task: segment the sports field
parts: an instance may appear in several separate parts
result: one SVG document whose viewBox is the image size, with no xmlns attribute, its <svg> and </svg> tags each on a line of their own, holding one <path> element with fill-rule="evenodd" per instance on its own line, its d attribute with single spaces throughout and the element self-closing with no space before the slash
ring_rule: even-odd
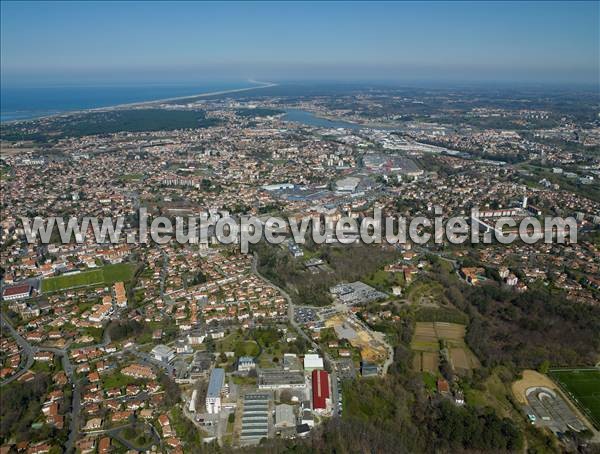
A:
<svg viewBox="0 0 600 454">
<path fill-rule="evenodd" d="M 576 402 L 583 412 L 598 429 L 600 429 L 600 369 L 555 369 L 549 371 L 549 376 L 567 393 L 570 398 Z"/>
<path fill-rule="evenodd" d="M 109 265 L 96 269 L 79 273 L 47 278 L 43 279 L 42 284 L 42 293 L 53 292 L 82 287 L 100 285 L 109 285 L 119 281 L 128 281 L 132 278 L 135 267 L 135 265 L 127 263 Z"/>
</svg>

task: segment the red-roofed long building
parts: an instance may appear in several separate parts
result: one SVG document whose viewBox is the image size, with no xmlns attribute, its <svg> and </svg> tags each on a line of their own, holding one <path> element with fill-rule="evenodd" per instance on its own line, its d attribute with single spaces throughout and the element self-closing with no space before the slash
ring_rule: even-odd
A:
<svg viewBox="0 0 600 454">
<path fill-rule="evenodd" d="M 29 284 L 21 284 L 5 288 L 2 295 L 4 300 L 9 301 L 28 298 L 31 296 L 32 290 L 32 286 Z"/>
<path fill-rule="evenodd" d="M 312 370 L 312 386 L 313 408 L 315 410 L 325 410 L 327 407 L 327 400 L 330 396 L 329 383 L 329 375 L 327 371 L 321 370 Z"/>
</svg>

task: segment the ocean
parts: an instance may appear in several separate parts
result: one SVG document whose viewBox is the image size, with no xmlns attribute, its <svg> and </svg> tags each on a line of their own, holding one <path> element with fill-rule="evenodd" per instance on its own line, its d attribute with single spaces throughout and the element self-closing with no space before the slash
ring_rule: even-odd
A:
<svg viewBox="0 0 600 454">
<path fill-rule="evenodd" d="M 81 85 L 42 87 L 1 87 L 0 106 L 0 122 L 18 120 L 33 119 L 49 115 L 73 111 L 114 106 L 121 104 L 150 101 L 183 96 L 187 96 L 220 91 L 252 87 L 257 85 L 247 81 L 240 82 L 227 82 L 203 83 L 196 85 L 119 85 L 85 86 Z"/>
</svg>

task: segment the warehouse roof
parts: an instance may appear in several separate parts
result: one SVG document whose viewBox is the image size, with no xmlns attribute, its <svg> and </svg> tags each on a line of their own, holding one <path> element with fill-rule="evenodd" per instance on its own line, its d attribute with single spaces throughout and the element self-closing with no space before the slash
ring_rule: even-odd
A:
<svg viewBox="0 0 600 454">
<path fill-rule="evenodd" d="M 306 368 L 313 369 L 322 369 L 323 367 L 323 359 L 317 354 L 306 354 L 304 358 L 304 366 L 306 370 Z"/>
<path fill-rule="evenodd" d="M 215 398 L 220 396 L 221 390 L 223 386 L 225 374 L 224 369 L 220 368 L 214 368 L 211 373 L 207 393 L 207 398 Z"/>
</svg>

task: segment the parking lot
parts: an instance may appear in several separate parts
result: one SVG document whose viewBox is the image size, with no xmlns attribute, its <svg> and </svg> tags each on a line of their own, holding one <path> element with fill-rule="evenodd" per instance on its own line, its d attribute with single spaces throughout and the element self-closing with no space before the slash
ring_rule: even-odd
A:
<svg viewBox="0 0 600 454">
<path fill-rule="evenodd" d="M 308 307 L 296 307 L 294 311 L 294 318 L 297 323 L 303 324 L 319 320 L 318 314 L 316 309 Z"/>
<path fill-rule="evenodd" d="M 341 358 L 335 362 L 336 369 L 338 378 L 342 380 L 351 380 L 357 377 L 357 372 L 352 359 L 350 358 Z"/>
<path fill-rule="evenodd" d="M 528 405 L 524 408 L 533 424 L 544 426 L 556 433 L 563 433 L 569 430 L 581 431 L 586 429 L 586 427 L 575 414 L 564 399 L 554 391 L 544 387 L 535 387 L 527 390 L 527 397 Z"/>
</svg>

